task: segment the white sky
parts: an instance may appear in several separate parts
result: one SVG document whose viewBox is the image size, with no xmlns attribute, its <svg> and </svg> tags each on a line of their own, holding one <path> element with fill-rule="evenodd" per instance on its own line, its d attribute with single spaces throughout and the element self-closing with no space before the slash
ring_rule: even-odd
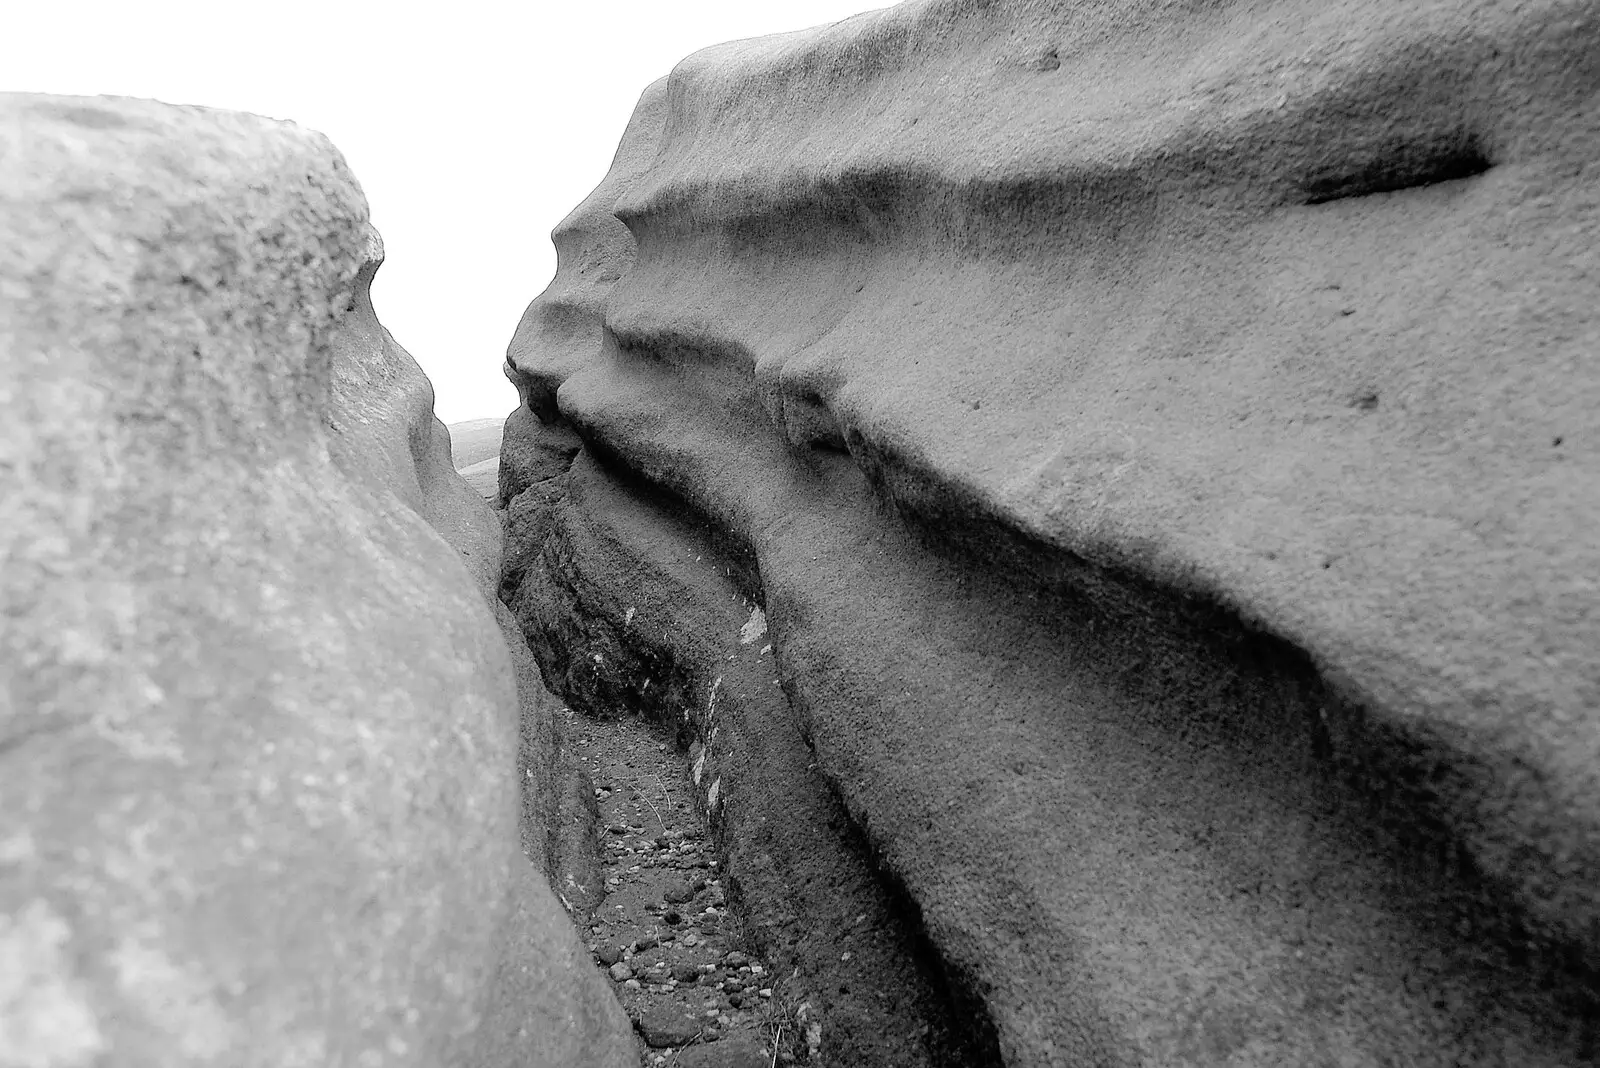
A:
<svg viewBox="0 0 1600 1068">
<path fill-rule="evenodd" d="M 569 5 L 537 0 L 520 4 L 465 0 L 427 5 L 369 0 L 151 0 L 0 0 L 0 89 L 76 94 L 117 94 L 236 109 L 287 119 L 328 134 L 342 151 L 363 185 L 388 252 L 373 295 L 381 320 L 420 362 L 436 386 L 438 413 L 448 422 L 507 413 L 517 401 L 499 368 L 523 307 L 546 285 L 555 268 L 548 233 L 603 177 L 639 92 L 689 53 L 712 43 L 824 24 L 890 0 L 685 0 L 679 3 L 627 0 Z"/>
</svg>

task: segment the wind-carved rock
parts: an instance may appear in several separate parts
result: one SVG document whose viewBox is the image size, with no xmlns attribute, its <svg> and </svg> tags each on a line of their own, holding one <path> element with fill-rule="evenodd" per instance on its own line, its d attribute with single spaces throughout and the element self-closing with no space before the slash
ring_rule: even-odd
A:
<svg viewBox="0 0 1600 1068">
<path fill-rule="evenodd" d="M 126 100 L 0 97 L 0 571 L 0 1066 L 624 1065 L 634 1058 L 627 1021 L 589 963 L 546 880 L 549 835 L 518 820 L 553 806 L 519 781 L 558 777 L 555 730 L 521 639 L 509 645 L 496 618 L 501 535 L 482 499 L 455 474 L 426 378 L 376 320 L 366 289 L 382 257 L 358 184 L 322 136 L 252 116 Z"/>
<path fill-rule="evenodd" d="M 557 230 L 558 276 L 523 318 L 508 357 L 524 403 L 508 423 L 500 490 L 509 507 L 505 591 L 555 689 L 593 711 L 630 707 L 679 723 L 728 855 L 728 875 L 837 1063 L 1569 1065 L 1597 1057 L 1600 998 L 1600 457 L 1591 427 L 1600 404 L 1600 203 L 1595 196 L 1600 18 L 1574 3 L 1172 5 L 914 2 L 816 30 L 698 52 L 645 94 L 606 182 Z M 883 911 L 893 943 L 839 958 L 857 903 Z M 898 959 L 909 992 L 881 984 Z M 739 639 L 759 607 L 766 634 Z"/>
</svg>

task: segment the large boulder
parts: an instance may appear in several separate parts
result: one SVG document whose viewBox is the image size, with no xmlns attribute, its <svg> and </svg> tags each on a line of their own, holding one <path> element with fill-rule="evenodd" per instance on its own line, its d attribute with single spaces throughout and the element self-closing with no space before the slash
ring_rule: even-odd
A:
<svg viewBox="0 0 1600 1068">
<path fill-rule="evenodd" d="M 382 256 L 359 187 L 324 137 L 258 117 L 130 100 L 0 97 L 0 611 L 0 1066 L 623 1065 L 634 1057 L 626 1019 L 590 964 L 542 869 L 546 836 L 518 829 L 523 812 L 548 808 L 522 797 L 518 750 L 554 754 L 550 704 L 528 711 L 529 681 L 492 608 L 500 570 L 499 522 L 455 472 L 426 378 L 375 319 L 366 288 Z"/>
<path fill-rule="evenodd" d="M 890 1063 L 855 966 L 807 943 L 808 924 L 840 937 L 836 901 L 875 900 L 855 879 L 866 856 L 904 933 L 933 1043 L 948 1012 L 972 1037 L 962 1056 L 1011 1064 L 1573 1065 L 1600 1053 L 1600 447 L 1591 428 L 1600 405 L 1599 14 L 1566 0 L 1438 5 L 1369 0 L 1202 5 L 936 0 L 695 54 L 644 96 L 608 178 L 557 232 L 558 277 L 523 317 L 508 356 L 524 404 L 507 424 L 500 487 L 508 498 L 507 593 L 551 684 L 581 708 L 631 707 L 680 724 L 739 891 L 820 1025 L 822 1051 L 844 1063 Z"/>
</svg>

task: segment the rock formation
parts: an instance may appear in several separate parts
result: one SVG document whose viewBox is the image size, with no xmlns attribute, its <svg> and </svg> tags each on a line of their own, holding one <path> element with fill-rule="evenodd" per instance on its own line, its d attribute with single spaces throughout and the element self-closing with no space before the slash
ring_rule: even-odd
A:
<svg viewBox="0 0 1600 1068">
<path fill-rule="evenodd" d="M 551 686 L 584 712 L 638 712 L 677 727 L 724 848 L 733 897 L 818 1023 L 831 1064 L 1574 1065 L 1600 1050 L 1600 451 L 1593 428 L 1600 401 L 1600 11 L 1574 0 L 1210 4 L 928 0 L 809 31 L 698 52 L 644 94 L 606 180 L 555 232 L 559 274 L 523 317 L 508 358 L 523 403 L 507 423 L 498 481 L 508 529 L 504 590 Z"/>
<path fill-rule="evenodd" d="M 0 97 L 0 645 L 0 1064 L 7 1067 L 621 1065 L 635 1061 L 629 1025 L 582 950 L 547 878 L 570 870 L 571 786 L 549 695 L 499 599 L 501 540 L 495 516 L 455 473 L 426 378 L 376 320 L 366 290 L 382 256 L 360 188 L 321 136 L 259 118 L 133 100 Z"/>
</svg>

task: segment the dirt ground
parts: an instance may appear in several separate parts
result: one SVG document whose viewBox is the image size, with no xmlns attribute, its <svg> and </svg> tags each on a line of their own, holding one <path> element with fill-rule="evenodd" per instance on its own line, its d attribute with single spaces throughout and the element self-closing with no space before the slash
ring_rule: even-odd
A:
<svg viewBox="0 0 1600 1068">
<path fill-rule="evenodd" d="M 574 714 L 568 729 L 569 743 L 591 778 L 602 819 L 602 864 L 606 895 L 583 930 L 597 967 L 606 973 L 637 1031 L 642 1066 L 765 1068 L 806 1058 L 805 1006 L 792 1006 L 784 995 L 784 983 L 754 953 L 729 902 L 704 817 L 697 809 L 688 766 L 667 735 L 636 719 L 602 720 Z"/>
</svg>

